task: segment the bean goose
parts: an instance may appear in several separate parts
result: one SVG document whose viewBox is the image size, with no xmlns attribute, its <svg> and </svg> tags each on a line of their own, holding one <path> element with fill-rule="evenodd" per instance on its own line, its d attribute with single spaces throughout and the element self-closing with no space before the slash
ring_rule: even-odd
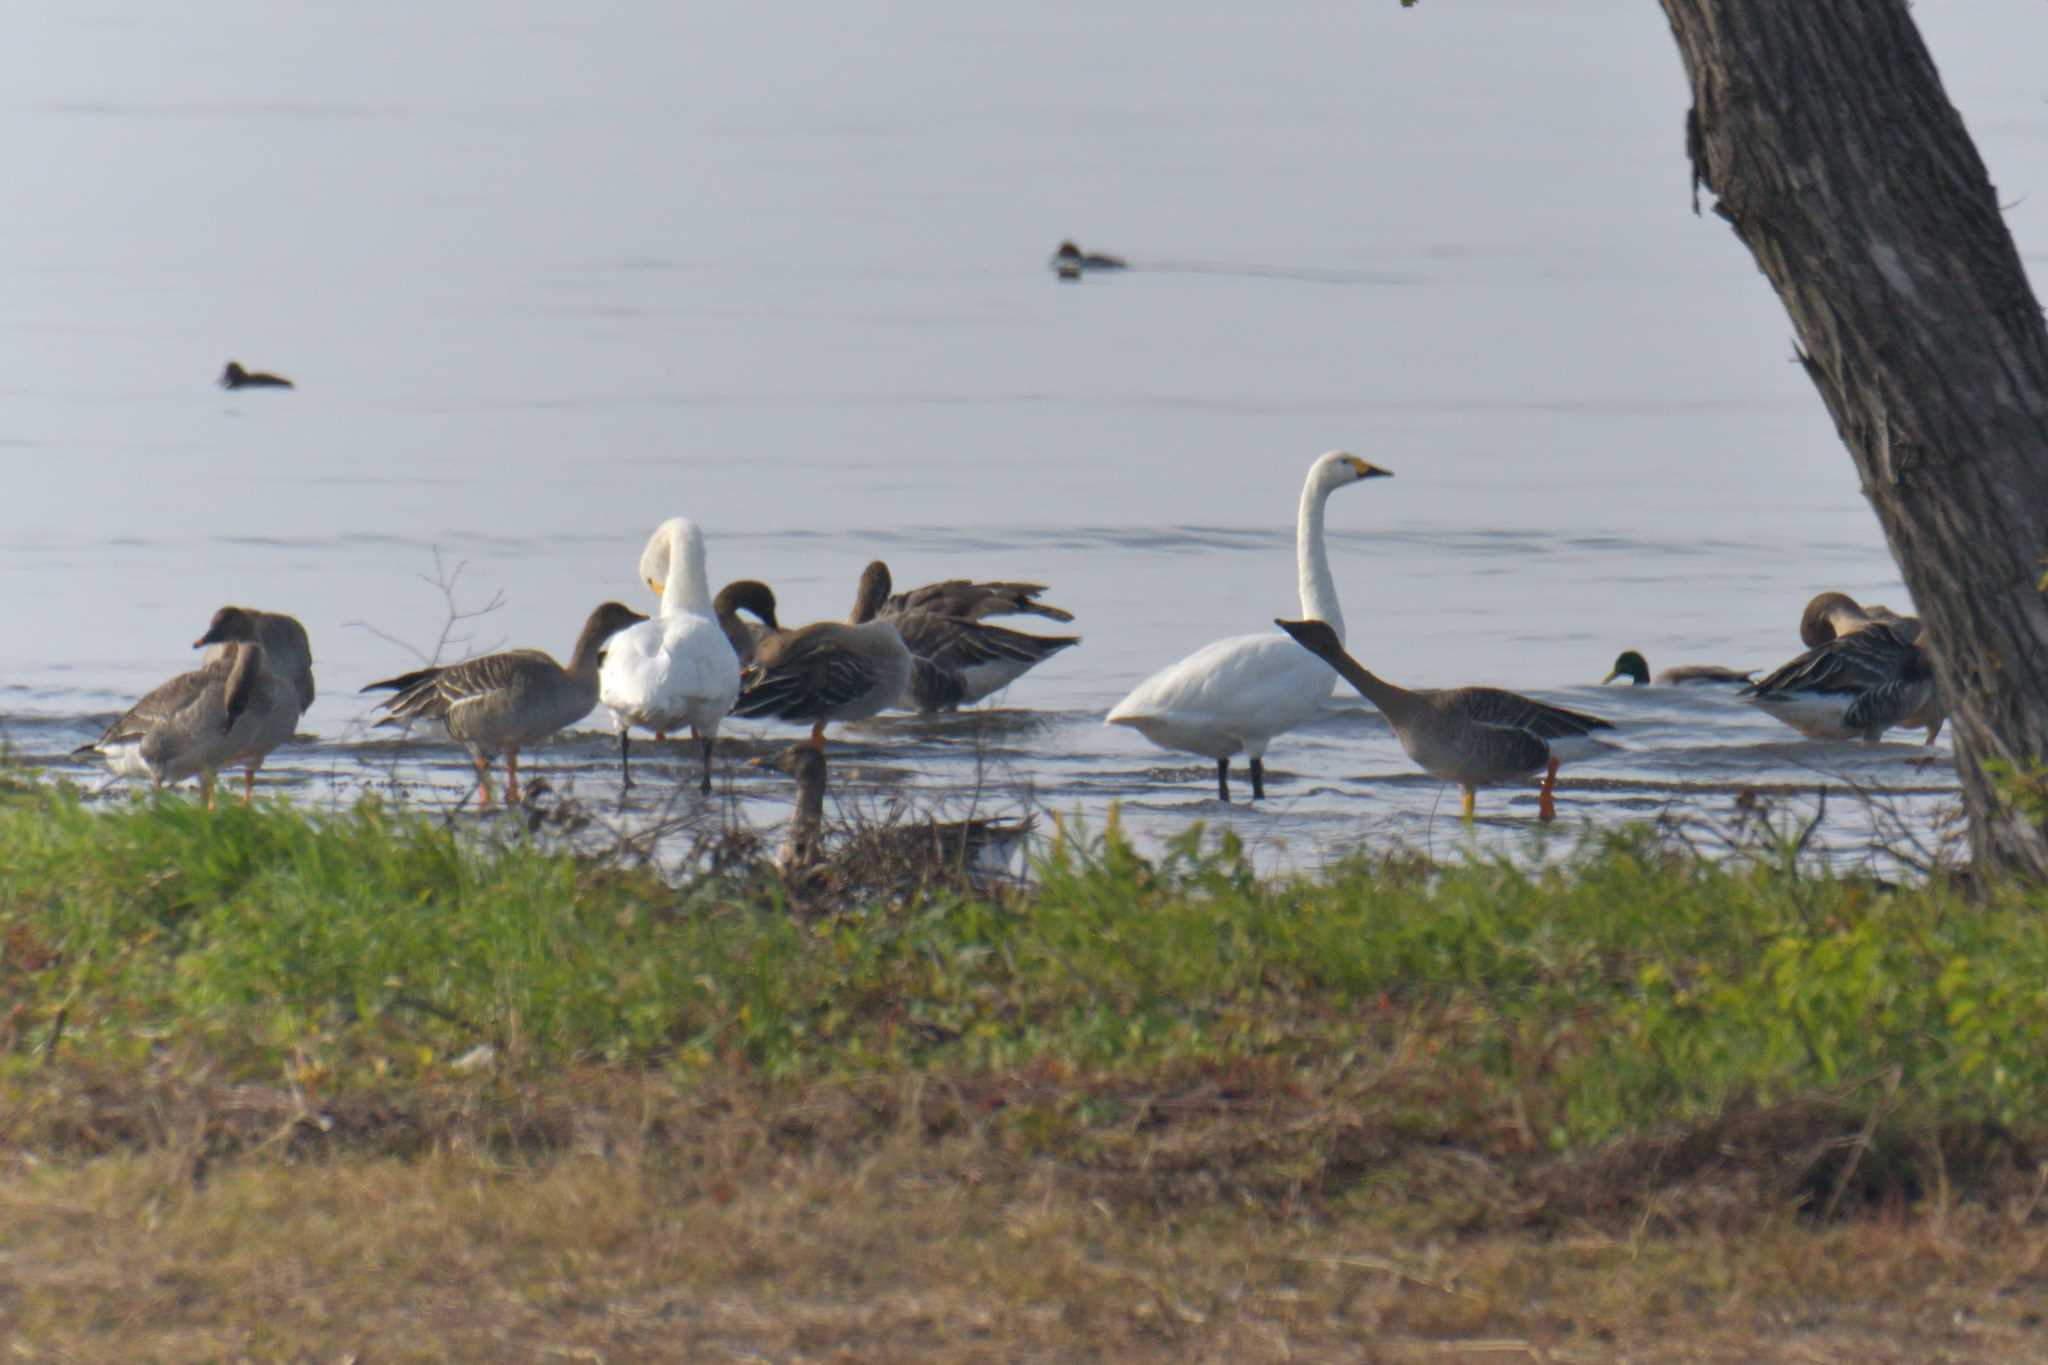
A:
<svg viewBox="0 0 2048 1365">
<path fill-rule="evenodd" d="M 1079 636 L 1050 637 L 1038 636 L 972 620 L 913 609 L 885 618 L 896 626 L 914 659 L 910 683 L 898 705 L 925 713 L 956 710 L 961 705 L 976 702 L 1011 684 L 1041 661 L 1080 642 Z"/>
<path fill-rule="evenodd" d="M 118 775 L 150 778 L 158 787 L 197 775 L 206 807 L 213 809 L 218 770 L 232 765 L 245 767 L 244 805 L 252 799 L 255 774 L 269 753 L 292 736 L 300 711 L 290 685 L 265 666 L 260 643 L 231 643 L 222 657 L 158 685 L 109 726 L 99 739 L 72 752 L 77 756 L 98 752 Z"/>
<path fill-rule="evenodd" d="M 405 725 L 420 720 L 441 722 L 450 737 L 469 751 L 477 772 L 481 806 L 494 802 L 488 783 L 491 760 L 502 751 L 507 769 L 506 801 L 519 801 L 517 760 L 520 749 L 583 719 L 598 703 L 598 676 L 605 643 L 618 631 L 648 618 L 618 603 L 606 602 L 591 613 L 578 636 L 567 669 L 541 649 L 521 649 L 495 653 L 451 665 L 429 667 L 366 685 L 361 691 L 390 690 L 395 694 L 380 704 L 389 713 L 378 724 Z"/>
<path fill-rule="evenodd" d="M 1035 599 L 1048 589 L 1042 584 L 994 581 L 977 583 L 962 578 L 929 584 L 889 597 L 878 614 L 886 618 L 912 611 L 925 611 L 975 621 L 1006 615 L 1035 614 L 1061 623 L 1073 621 L 1071 612 Z"/>
<path fill-rule="evenodd" d="M 1595 734 L 1613 728 L 1610 722 L 1504 690 L 1485 687 L 1409 690 L 1378 678 L 1347 653 L 1335 631 L 1325 622 L 1280 620 L 1275 623 L 1347 681 L 1383 714 L 1408 756 L 1430 775 L 1461 786 L 1464 819 L 1474 818 L 1476 789 L 1542 773 L 1538 818 L 1547 821 L 1555 818 L 1554 787 L 1560 763 L 1589 755 L 1604 747 Z"/>
<path fill-rule="evenodd" d="M 722 587 L 714 600 L 714 613 L 742 668 L 751 663 L 761 640 L 781 630 L 776 614 L 777 606 L 774 594 L 767 585 L 755 580 L 737 580 Z M 752 614 L 757 620 L 750 622 L 738 615 L 742 611 Z"/>
<path fill-rule="evenodd" d="M 1839 592 L 1824 592 L 1811 599 L 1803 611 L 1799 632 L 1802 643 L 1811 648 L 1873 625 L 1889 625 L 1905 642 L 1918 642 L 1923 625 L 1917 617 L 1902 616 L 1881 605 L 1863 606 L 1847 595 Z"/>
<path fill-rule="evenodd" d="M 1028 815 L 1022 819 L 941 820 L 915 817 L 853 830 L 831 860 L 843 874 L 899 877 L 906 871 L 920 879 L 933 874 L 999 872 L 1006 870 L 1016 848 L 1029 836 L 1035 821 Z M 776 862 L 785 872 L 798 873 L 819 863 L 824 857 L 824 810 L 828 768 L 824 751 L 807 743 L 797 743 L 754 763 L 779 769 L 795 779 L 797 793 L 791 822 Z"/>
<path fill-rule="evenodd" d="M 764 639 L 746 673 L 733 715 L 812 723 L 811 744 L 822 747 L 826 723 L 872 718 L 895 703 L 903 694 L 912 673 L 912 657 L 894 623 L 876 619 L 879 608 L 890 592 L 890 577 L 886 565 L 876 560 L 864 569 L 852 615 L 847 622 L 820 622 Z"/>
<path fill-rule="evenodd" d="M 1654 680 L 1658 686 L 1689 685 L 1747 684 L 1755 669 L 1739 671 L 1715 665 L 1694 664 L 1670 667 L 1657 673 Z M 1651 682 L 1651 675 L 1643 654 L 1629 649 L 1618 655 L 1610 672 L 1602 681 L 1603 685 L 1621 677 L 1629 678 L 1632 685 L 1641 686 Z"/>
<path fill-rule="evenodd" d="M 263 645 L 265 665 L 292 685 L 302 713 L 312 706 L 316 693 L 312 672 L 312 658 L 309 640 L 303 625 L 290 615 L 226 605 L 215 612 L 206 631 L 194 643 L 194 648 L 207 647 L 203 660 L 208 663 L 225 656 L 230 642 L 253 640 Z"/>
<path fill-rule="evenodd" d="M 687 727 L 702 747 L 703 769 L 700 790 L 708 793 L 712 786 L 712 756 L 719 725 L 739 695 L 740 669 L 733 648 L 715 616 L 707 582 L 703 533 L 683 518 L 672 518 L 657 528 L 643 550 L 639 572 L 662 598 L 659 617 L 619 630 L 607 644 L 599 674 L 599 697 L 611 713 L 620 744 L 622 785 L 630 786 L 629 729 L 636 724 L 655 732 L 657 743 L 670 731 Z"/>
<path fill-rule="evenodd" d="M 1924 647 L 1892 625 L 1872 621 L 1846 633 L 1823 635 L 1819 643 L 1740 693 L 1772 716 L 1810 738 L 1879 740 L 1886 729 L 1901 725 L 1926 726 L 1930 745 L 1937 737 L 1946 715 Z"/>
<path fill-rule="evenodd" d="M 1279 634 L 1254 634 L 1219 640 L 1146 678 L 1108 713 L 1106 724 L 1130 726 L 1158 747 L 1203 755 L 1216 761 L 1218 798 L 1229 802 L 1229 757 L 1241 751 L 1249 756 L 1253 800 L 1264 798 L 1263 756 L 1273 738 L 1311 719 L 1323 707 L 1335 684 L 1328 671 Z M 1336 489 L 1390 473 L 1346 452 L 1329 452 L 1314 460 L 1302 489 L 1298 511 L 1296 554 L 1302 614 L 1329 622 L 1341 641 L 1343 622 L 1325 546 L 1324 505 Z"/>
</svg>

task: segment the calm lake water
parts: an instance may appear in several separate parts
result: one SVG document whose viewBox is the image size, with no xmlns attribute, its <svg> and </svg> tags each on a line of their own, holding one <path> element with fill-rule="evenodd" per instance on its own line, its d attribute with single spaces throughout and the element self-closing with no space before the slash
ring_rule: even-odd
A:
<svg viewBox="0 0 2048 1365">
<path fill-rule="evenodd" d="M 882 556 L 904 584 L 957 575 L 1044 580 L 1085 638 L 1001 697 L 998 714 L 851 728 L 837 768 L 848 804 L 1030 800 L 1099 825 L 1111 801 L 1148 837 L 1223 818 L 1282 863 L 1395 836 L 1441 849 L 1461 843 L 1455 804 L 1354 701 L 1274 747 L 1271 802 L 1223 809 L 1205 765 L 1099 721 L 1136 680 L 1203 643 L 1296 612 L 1291 526 L 1303 472 L 1323 449 L 1354 449 L 1399 476 L 1333 498 L 1331 548 L 1355 653 L 1410 686 L 1496 682 L 1609 716 L 1623 728 L 1613 757 L 1566 770 L 1561 829 L 1683 811 L 1725 822 L 1744 785 L 1788 792 L 1847 782 L 1891 795 L 1831 800 L 1822 838 L 1851 855 L 1884 820 L 1931 840 L 1955 784 L 1913 744 L 1815 745 L 1722 694 L 1596 688 L 1616 652 L 1767 668 L 1795 654 L 1798 610 L 1823 587 L 1907 607 L 1905 592 L 1767 285 L 1723 224 L 1688 207 L 1682 68 L 1656 5 L 1342 1 L 1271 13 L 1242 5 L 766 7 L 736 4 L 215 4 L 202 19 L 139 0 L 32 5 L 0 61 L 19 179 L 6 217 L 0 528 L 0 734 L 26 757 L 99 786 L 96 770 L 57 757 L 193 655 L 186 646 L 224 601 L 294 612 L 312 632 L 321 691 L 300 744 L 273 756 L 269 787 L 323 805 L 390 782 L 426 801 L 453 800 L 467 771 L 453 748 L 370 736 L 358 685 L 409 667 L 443 635 L 448 574 L 460 607 L 500 606 L 458 628 L 450 654 L 517 643 L 565 653 L 585 612 L 609 596 L 649 609 L 634 561 L 655 522 L 686 514 L 707 528 L 713 578 L 768 578 L 793 622 L 844 614 L 861 564 Z M 2030 264 L 2048 254 L 2043 5 L 1959 1 L 1914 11 L 1987 160 Z M 590 799 L 615 795 L 602 716 L 529 764 Z M 1528 849 L 1534 792 L 1483 795 L 1480 848 Z M 1044 258 L 1063 236 L 1131 258 L 1128 274 L 1058 284 Z M 784 778 L 729 764 L 720 797 L 762 825 L 778 819 Z M 295 376 L 296 393 L 221 393 L 210 382 L 228 357 Z"/>
</svg>

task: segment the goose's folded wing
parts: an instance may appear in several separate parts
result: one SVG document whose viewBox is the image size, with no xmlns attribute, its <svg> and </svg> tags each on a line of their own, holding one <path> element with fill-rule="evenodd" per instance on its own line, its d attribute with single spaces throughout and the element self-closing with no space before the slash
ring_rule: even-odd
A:
<svg viewBox="0 0 2048 1365">
<path fill-rule="evenodd" d="M 741 717 L 774 716 L 791 719 L 814 718 L 866 698 L 882 680 L 878 660 L 829 636 L 798 642 L 798 647 L 784 651 L 770 664 L 758 663 L 744 676 L 741 693 L 731 713 Z"/>
<path fill-rule="evenodd" d="M 1611 723 L 1598 717 L 1545 703 L 1516 693 L 1494 688 L 1461 689 L 1459 711 L 1475 724 L 1525 731 L 1541 741 L 1587 736 L 1598 730 L 1613 728 Z"/>
<path fill-rule="evenodd" d="M 1551 757 L 1548 743 L 1526 727 L 1469 719 L 1457 739 L 1458 746 L 1471 766 L 1501 773 L 1532 772 L 1545 766 Z"/>
<path fill-rule="evenodd" d="M 390 715 L 381 723 L 399 724 L 412 720 L 445 720 L 452 707 L 521 685 L 539 670 L 559 670 L 551 656 L 540 650 L 524 649 L 495 653 L 448 666 L 420 670 L 364 688 L 396 687 L 396 694 L 382 703 Z"/>
<path fill-rule="evenodd" d="M 74 754 L 83 754 L 108 745 L 138 740 L 192 703 L 221 670 L 209 668 L 182 673 L 154 687 L 107 727 L 98 740 L 74 750 Z"/>
<path fill-rule="evenodd" d="M 1904 724 L 1927 704 L 1933 696 L 1934 684 L 1931 678 L 1911 678 L 1899 677 L 1860 692 L 1843 712 L 1843 724 L 1851 729 L 1864 732 L 1874 738 L 1886 730 Z"/>
<path fill-rule="evenodd" d="M 1917 648 L 1890 626 L 1872 625 L 1816 646 L 1745 689 L 1740 695 L 1768 699 L 1773 696 L 1797 693 L 1855 694 L 1901 678 L 1912 664 Z"/>
<path fill-rule="evenodd" d="M 1079 641 L 1077 637 L 1043 637 L 958 618 L 913 611 L 893 620 L 912 654 L 948 671 L 958 671 L 981 664 L 1007 662 L 1034 664 Z"/>
</svg>

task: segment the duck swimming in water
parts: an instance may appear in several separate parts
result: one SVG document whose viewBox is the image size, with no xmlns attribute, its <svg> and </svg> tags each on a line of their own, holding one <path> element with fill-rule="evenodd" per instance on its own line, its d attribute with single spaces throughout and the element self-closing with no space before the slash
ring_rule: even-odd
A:
<svg viewBox="0 0 2048 1365">
<path fill-rule="evenodd" d="M 246 388 L 295 388 L 293 381 L 282 376 L 270 373 L 246 370 L 238 361 L 230 360 L 217 382 L 221 387 L 232 390 Z"/>
<path fill-rule="evenodd" d="M 1063 240 L 1051 260 L 1051 265 L 1062 278 L 1072 278 L 1072 273 L 1083 270 L 1120 270 L 1128 268 L 1128 262 L 1121 257 L 1097 253 L 1085 253 L 1071 240 Z"/>
<path fill-rule="evenodd" d="M 1670 667 L 1657 673 L 1653 681 L 1660 686 L 1683 685 L 1748 684 L 1755 669 L 1739 671 L 1716 665 L 1695 664 Z M 1646 685 L 1653 680 L 1643 654 L 1629 649 L 1618 655 L 1610 672 L 1602 681 L 1603 685 L 1625 676 L 1636 686 Z"/>
</svg>

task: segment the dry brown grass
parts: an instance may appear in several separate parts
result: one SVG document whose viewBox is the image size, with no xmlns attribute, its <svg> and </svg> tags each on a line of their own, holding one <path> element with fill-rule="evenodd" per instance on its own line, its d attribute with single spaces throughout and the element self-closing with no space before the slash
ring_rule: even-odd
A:
<svg viewBox="0 0 2048 1365">
<path fill-rule="evenodd" d="M 1398 1075 L 1320 1095 L 1250 1077 L 1184 1078 L 1170 1090 L 1125 1093 L 1123 1122 L 1064 1126 L 1054 1098 L 1087 1084 L 1071 1075 L 680 1088 L 659 1077 L 594 1070 L 523 1088 L 481 1079 L 342 1109 L 298 1092 L 169 1080 L 125 1089 L 57 1068 L 39 1115 L 0 1156 L 0 1341 L 22 1360 L 1266 1360 L 2047 1361 L 2048 1232 L 2033 1215 L 2040 1182 L 2013 1169 L 2003 1199 L 1860 1195 L 1852 1215 L 1823 1223 L 1797 1213 L 1785 1153 L 1847 1141 L 1814 1104 L 1560 1163 L 1500 1123 L 1493 1139 L 1430 1130 L 1411 1116 L 1428 1094 Z"/>
</svg>

